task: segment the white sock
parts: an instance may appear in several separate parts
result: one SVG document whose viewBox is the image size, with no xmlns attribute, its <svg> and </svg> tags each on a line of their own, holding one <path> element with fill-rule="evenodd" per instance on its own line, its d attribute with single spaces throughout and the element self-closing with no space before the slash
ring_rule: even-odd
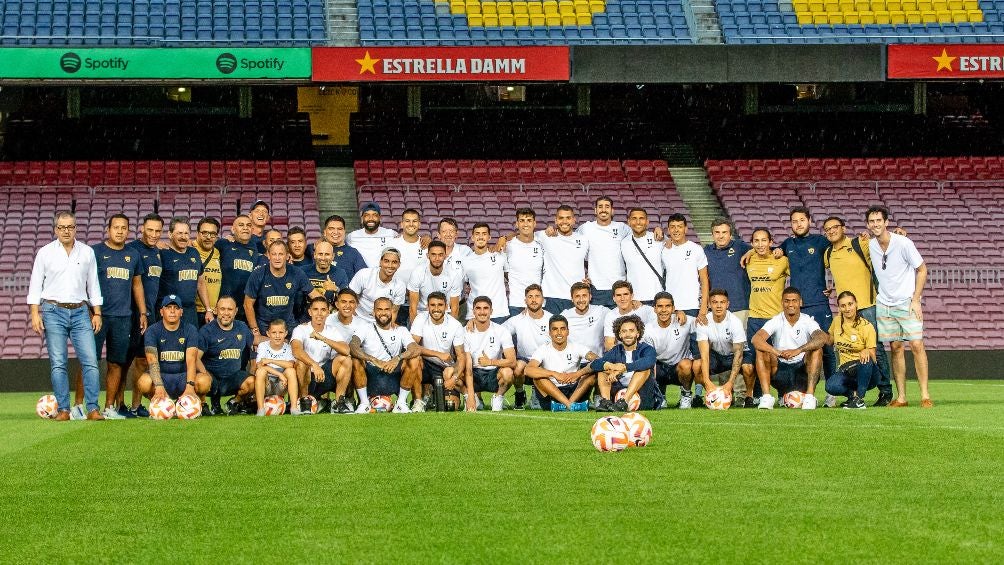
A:
<svg viewBox="0 0 1004 565">
<path fill-rule="evenodd" d="M 360 405 L 369 405 L 369 400 L 368 394 L 366 388 L 357 388 L 356 391 L 360 401 Z"/>
<path fill-rule="evenodd" d="M 405 406 L 407 405 L 407 401 L 408 395 L 411 391 L 408 389 L 400 388 L 398 396 L 398 404 Z"/>
</svg>

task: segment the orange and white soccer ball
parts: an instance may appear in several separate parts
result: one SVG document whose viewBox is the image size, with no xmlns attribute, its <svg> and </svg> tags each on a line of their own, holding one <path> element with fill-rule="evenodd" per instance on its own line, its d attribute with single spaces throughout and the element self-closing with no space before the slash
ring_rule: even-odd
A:
<svg viewBox="0 0 1004 565">
<path fill-rule="evenodd" d="M 149 411 L 151 419 L 160 420 L 168 420 L 174 418 L 176 414 L 176 406 L 174 401 L 167 397 L 164 397 L 151 403 Z"/>
<path fill-rule="evenodd" d="M 202 406 L 198 397 L 191 395 L 183 395 L 176 401 L 175 406 L 176 414 L 179 419 L 195 419 L 202 415 Z"/>
<path fill-rule="evenodd" d="M 592 427 L 591 434 L 592 443 L 596 449 L 602 452 L 621 451 L 632 445 L 628 429 L 624 422 L 621 418 L 614 416 L 604 416 L 596 421 Z"/>
<path fill-rule="evenodd" d="M 275 416 L 284 415 L 286 408 L 286 403 L 282 396 L 273 395 L 265 398 L 262 407 L 266 416 Z"/>
<path fill-rule="evenodd" d="M 305 398 L 309 400 L 310 404 L 309 414 L 317 414 L 319 407 L 317 399 L 311 395 L 307 395 L 300 398 Z"/>
<path fill-rule="evenodd" d="M 801 408 L 805 395 L 801 391 L 794 390 L 785 394 L 782 399 L 782 404 L 788 408 Z"/>
<path fill-rule="evenodd" d="M 641 402 L 641 398 L 638 393 L 634 393 L 631 398 L 627 401 L 628 409 L 631 411 L 635 411 L 639 409 Z M 627 389 L 621 389 L 616 393 L 614 401 L 626 400 L 626 395 Z"/>
<path fill-rule="evenodd" d="M 57 400 L 54 395 L 48 394 L 39 398 L 36 405 L 36 414 L 43 419 L 52 419 L 57 415 L 58 409 L 58 405 Z"/>
<path fill-rule="evenodd" d="M 623 415 L 621 419 L 624 423 L 628 431 L 629 438 L 632 446 L 641 447 L 648 445 L 651 440 L 652 434 L 652 427 L 650 421 L 642 414 L 635 412 L 631 412 Z"/>
<path fill-rule="evenodd" d="M 723 389 L 719 388 L 711 391 L 705 397 L 705 406 L 710 409 L 717 410 L 727 410 L 732 405 L 732 396 Z"/>
<path fill-rule="evenodd" d="M 374 412 L 390 412 L 393 408 L 393 402 L 390 396 L 376 396 L 370 399 L 370 403 L 371 407 Z"/>
</svg>

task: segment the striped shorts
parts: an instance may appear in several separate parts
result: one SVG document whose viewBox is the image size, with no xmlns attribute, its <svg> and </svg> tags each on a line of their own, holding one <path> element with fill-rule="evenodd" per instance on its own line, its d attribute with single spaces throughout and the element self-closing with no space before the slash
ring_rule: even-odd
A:
<svg viewBox="0 0 1004 565">
<path fill-rule="evenodd" d="M 919 340 L 923 338 L 923 322 L 911 314 L 910 309 L 911 303 L 907 301 L 904 305 L 890 306 L 878 303 L 876 309 L 878 342 L 906 341 Z"/>
</svg>

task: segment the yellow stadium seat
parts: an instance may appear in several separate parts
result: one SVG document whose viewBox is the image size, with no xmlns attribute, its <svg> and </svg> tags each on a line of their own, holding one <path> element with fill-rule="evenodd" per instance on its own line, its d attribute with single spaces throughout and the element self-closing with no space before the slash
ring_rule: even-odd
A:
<svg viewBox="0 0 1004 565">
<path fill-rule="evenodd" d="M 517 27 L 529 27 L 531 24 L 531 17 L 527 14 L 514 14 L 514 25 Z"/>
<path fill-rule="evenodd" d="M 545 0 L 543 3 L 543 14 L 558 14 L 558 2 L 555 0 Z"/>
<path fill-rule="evenodd" d="M 500 27 L 511 27 L 515 26 L 515 19 L 513 14 L 499 14 L 499 23 Z"/>
<path fill-rule="evenodd" d="M 838 5 L 838 11 L 846 13 L 855 10 L 854 5 L 854 0 L 839 0 Z"/>
<path fill-rule="evenodd" d="M 947 10 L 935 10 L 936 21 L 943 23 L 949 23 L 953 22 L 952 16 L 952 12 Z"/>
<path fill-rule="evenodd" d="M 606 9 L 606 5 L 605 1 L 601 0 L 590 0 L 589 2 L 590 8 L 590 12 L 595 14 L 596 13 L 603 13 Z"/>
<path fill-rule="evenodd" d="M 469 27 L 483 27 L 483 19 L 481 14 L 468 14 L 467 19 Z"/>
<path fill-rule="evenodd" d="M 922 23 L 922 18 L 920 12 L 916 10 L 912 10 L 904 12 L 907 24 L 918 24 Z"/>
<path fill-rule="evenodd" d="M 876 24 L 874 12 L 870 11 L 859 11 L 859 18 L 860 24 L 866 25 L 869 24 Z"/>
<path fill-rule="evenodd" d="M 823 11 L 828 12 L 836 12 L 840 10 L 839 3 L 835 0 L 824 0 L 824 7 Z"/>
<path fill-rule="evenodd" d="M 539 14 L 543 14 L 543 7 L 542 3 L 538 2 L 529 2 L 527 5 L 527 13 L 532 15 Z"/>
<path fill-rule="evenodd" d="M 891 24 L 890 13 L 885 10 L 876 10 L 874 12 L 875 24 Z"/>
<path fill-rule="evenodd" d="M 917 5 L 918 3 L 918 10 L 922 12 L 927 11 L 933 11 L 933 4 L 931 0 L 918 0 Z"/>
<path fill-rule="evenodd" d="M 509 2 L 498 2 L 497 5 L 497 13 L 501 15 L 502 14 L 513 14 L 513 5 Z"/>
<path fill-rule="evenodd" d="M 951 20 L 955 23 L 963 23 L 968 21 L 968 13 L 963 10 L 953 10 L 950 12 Z"/>
<path fill-rule="evenodd" d="M 515 14 L 528 14 L 528 9 L 527 2 L 522 0 L 516 1 L 512 3 L 513 10 L 511 11 Z"/>
<path fill-rule="evenodd" d="M 796 13 L 808 11 L 808 0 L 793 0 L 793 8 Z"/>
<path fill-rule="evenodd" d="M 887 9 L 890 13 L 895 12 L 900 12 L 903 10 L 901 0 L 887 0 L 886 5 Z"/>
<path fill-rule="evenodd" d="M 983 12 L 980 10 L 968 10 L 967 12 L 969 21 L 975 23 L 983 23 Z"/>
<path fill-rule="evenodd" d="M 902 11 L 906 12 L 917 11 L 918 9 L 916 0 L 901 0 L 901 7 Z M 892 11 L 892 9 L 889 10 Z"/>
<path fill-rule="evenodd" d="M 845 24 L 853 24 L 855 25 L 860 23 L 860 18 L 858 12 L 845 12 L 841 15 L 843 15 L 843 19 Z"/>
<path fill-rule="evenodd" d="M 861 9 L 864 10 L 872 11 L 887 10 L 886 1 L 884 0 L 874 0 L 876 1 L 866 2 L 869 6 Z"/>
<path fill-rule="evenodd" d="M 891 25 L 900 25 L 905 24 L 906 20 L 905 12 L 900 11 L 894 12 L 890 11 L 888 15 Z M 877 23 L 883 23 L 878 20 L 878 13 L 877 15 Z"/>
<path fill-rule="evenodd" d="M 812 14 L 808 12 L 796 12 L 797 23 L 800 25 L 812 25 Z"/>
<path fill-rule="evenodd" d="M 465 13 L 466 7 L 465 3 L 462 1 L 454 0 L 450 2 L 450 13 L 454 15 L 463 14 Z"/>
<path fill-rule="evenodd" d="M 481 7 L 480 3 L 467 3 L 465 9 L 467 14 L 481 14 Z"/>
<path fill-rule="evenodd" d="M 561 25 L 565 27 L 573 27 L 577 25 L 576 15 L 573 13 L 569 14 L 561 14 L 560 18 L 561 20 Z"/>
<path fill-rule="evenodd" d="M 855 8 L 858 12 L 871 11 L 875 9 L 880 9 L 873 6 L 873 4 L 878 4 L 870 2 L 867 0 L 855 0 L 854 4 Z"/>
<path fill-rule="evenodd" d="M 830 23 L 827 16 L 827 12 L 812 12 L 812 23 L 815 25 L 825 25 Z"/>
<path fill-rule="evenodd" d="M 592 25 L 592 15 L 589 13 L 576 13 L 576 24 L 579 26 L 588 26 Z"/>
<path fill-rule="evenodd" d="M 814 13 L 817 12 L 824 12 L 825 10 L 822 0 L 809 0 L 809 11 Z"/>
<path fill-rule="evenodd" d="M 569 0 L 563 0 L 559 2 L 558 12 L 563 15 L 569 15 L 575 13 L 574 3 Z"/>
<path fill-rule="evenodd" d="M 930 10 L 920 11 L 921 23 L 928 23 L 937 22 L 937 16 L 935 12 Z"/>
<path fill-rule="evenodd" d="M 486 2 L 482 4 L 482 13 L 486 15 L 493 15 L 497 14 L 497 7 L 496 3 L 492 2 Z"/>
<path fill-rule="evenodd" d="M 561 25 L 561 16 L 555 13 L 545 15 L 546 25 L 550 27 L 556 27 Z"/>
<path fill-rule="evenodd" d="M 933 0 L 932 5 L 932 9 L 936 11 L 945 11 L 949 10 L 947 0 Z"/>
<path fill-rule="evenodd" d="M 947 0 L 947 4 L 950 10 L 965 10 L 964 4 L 963 0 Z"/>
<path fill-rule="evenodd" d="M 589 4 L 588 0 L 574 0 L 574 11 L 577 13 L 591 13 L 590 11 Z"/>
<path fill-rule="evenodd" d="M 546 25 L 546 20 L 544 14 L 530 14 L 529 16 L 530 22 L 531 27 L 542 27 Z"/>
<path fill-rule="evenodd" d="M 826 23 L 833 25 L 840 24 L 844 24 L 844 14 L 841 12 L 828 12 L 826 15 L 828 20 Z"/>
<path fill-rule="evenodd" d="M 498 27 L 499 23 L 497 14 L 483 14 L 484 27 Z"/>
</svg>

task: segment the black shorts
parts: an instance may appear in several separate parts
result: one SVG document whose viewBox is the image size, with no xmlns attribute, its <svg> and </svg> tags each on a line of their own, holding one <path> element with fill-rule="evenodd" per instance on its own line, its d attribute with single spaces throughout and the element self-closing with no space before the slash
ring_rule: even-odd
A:
<svg viewBox="0 0 1004 565">
<path fill-rule="evenodd" d="M 401 380 L 402 375 L 400 369 L 390 373 L 385 372 L 368 362 L 365 366 L 365 371 L 367 378 L 367 391 L 370 396 L 390 396 L 399 393 Z"/>
<path fill-rule="evenodd" d="M 331 361 L 330 360 L 322 364 L 323 371 L 326 379 L 322 382 L 318 382 L 312 372 L 310 372 L 311 379 L 308 388 L 308 394 L 316 398 L 324 394 L 334 391 L 336 386 L 335 378 L 332 369 Z"/>
<path fill-rule="evenodd" d="M 176 400 L 182 395 L 183 395 L 187 387 L 187 373 L 163 373 L 161 376 L 164 387 L 166 392 L 171 399 Z"/>
<path fill-rule="evenodd" d="M 498 375 L 499 368 L 492 368 L 488 369 L 482 368 L 473 368 L 473 375 L 474 392 L 497 392 L 499 388 Z"/>
<path fill-rule="evenodd" d="M 102 324 L 101 329 L 95 336 L 95 349 L 100 361 L 103 346 L 107 346 L 106 358 L 108 362 L 123 365 L 128 361 L 131 345 L 132 320 L 130 316 L 102 316 Z"/>
<path fill-rule="evenodd" d="M 672 385 L 683 386 L 677 372 L 677 365 L 675 364 L 671 365 L 661 361 L 657 361 L 656 366 L 656 371 L 657 383 L 660 387 Z"/>
<path fill-rule="evenodd" d="M 249 375 L 244 371 L 240 370 L 233 373 L 226 374 L 210 372 L 212 379 L 210 395 L 214 397 L 235 395 Z"/>
<path fill-rule="evenodd" d="M 709 375 L 712 375 L 724 372 L 731 372 L 735 354 L 723 355 L 713 350 L 710 350 L 709 369 Z M 747 365 L 744 355 L 743 363 Z"/>
<path fill-rule="evenodd" d="M 423 359 L 422 384 L 434 384 L 434 379 L 438 376 L 442 376 L 446 367 L 435 362 L 433 362 L 427 359 Z"/>
<path fill-rule="evenodd" d="M 771 385 L 776 389 L 779 398 L 791 390 L 806 391 L 808 387 L 808 377 L 805 365 L 803 361 L 799 361 L 791 364 L 779 361 L 777 371 L 771 379 Z"/>
<path fill-rule="evenodd" d="M 141 358 L 145 359 L 144 344 L 144 335 L 140 332 L 139 321 L 139 317 L 138 313 L 134 312 L 130 319 L 130 337 L 127 362 L 137 358 Z M 147 320 L 148 326 L 153 324 L 156 320 L 151 316 L 147 316 Z"/>
</svg>

